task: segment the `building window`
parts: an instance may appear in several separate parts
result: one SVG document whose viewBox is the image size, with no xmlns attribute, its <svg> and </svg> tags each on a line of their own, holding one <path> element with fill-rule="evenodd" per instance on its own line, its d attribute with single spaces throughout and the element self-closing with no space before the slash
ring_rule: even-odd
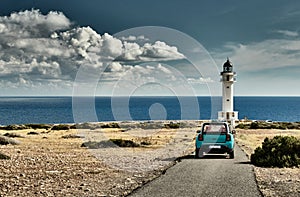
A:
<svg viewBox="0 0 300 197">
<path fill-rule="evenodd" d="M 226 87 L 229 88 L 229 86 Z"/>
<path fill-rule="evenodd" d="M 227 75 L 227 81 L 230 81 L 230 77 L 231 76 Z"/>
<path fill-rule="evenodd" d="M 230 101 L 228 98 L 227 101 Z"/>
</svg>

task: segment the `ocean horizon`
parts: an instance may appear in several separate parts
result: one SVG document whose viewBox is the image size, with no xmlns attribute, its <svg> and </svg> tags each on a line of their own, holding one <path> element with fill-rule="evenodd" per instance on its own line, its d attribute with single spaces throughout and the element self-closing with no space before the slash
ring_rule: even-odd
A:
<svg viewBox="0 0 300 197">
<path fill-rule="evenodd" d="M 41 123 L 49 124 L 86 122 L 125 121 L 169 120 L 204 120 L 217 118 L 217 111 L 221 111 L 221 97 L 216 97 L 202 96 L 192 97 L 188 96 L 184 97 L 164 96 L 143 96 L 119 97 L 97 96 L 91 99 L 91 97 L 80 97 L 80 102 L 83 103 L 81 111 L 79 106 L 75 112 L 81 116 L 74 121 L 72 97 L 68 96 L 4 96 L 0 98 L 0 125 Z M 300 97 L 296 96 L 234 96 L 234 109 L 239 112 L 239 119 L 247 118 L 250 120 L 268 120 L 284 122 L 300 122 Z M 84 108 L 85 99 L 95 102 L 88 106 L 94 106 L 94 109 L 88 109 Z M 85 113 L 90 113 L 89 110 L 94 110 L 96 119 L 91 117 Z"/>
</svg>

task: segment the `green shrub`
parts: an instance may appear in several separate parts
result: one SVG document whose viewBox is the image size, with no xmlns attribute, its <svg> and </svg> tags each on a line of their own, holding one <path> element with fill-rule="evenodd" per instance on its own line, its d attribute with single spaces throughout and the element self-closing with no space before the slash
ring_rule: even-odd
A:
<svg viewBox="0 0 300 197">
<path fill-rule="evenodd" d="M 259 123 L 257 122 L 252 122 L 250 125 L 250 129 L 258 129 L 259 127 Z"/>
<path fill-rule="evenodd" d="M 6 126 L 2 126 L 1 129 L 4 130 L 22 130 L 30 128 L 25 125 L 8 125 Z"/>
<path fill-rule="evenodd" d="M 250 127 L 249 124 L 245 124 L 241 123 L 236 126 L 235 127 L 235 128 L 242 129 L 248 129 Z"/>
<path fill-rule="evenodd" d="M 82 143 L 81 147 L 86 147 L 90 149 L 106 148 L 110 147 L 114 147 L 114 145 L 111 141 L 107 140 L 108 141 L 99 141 L 101 142 L 94 141 L 90 141 Z"/>
<path fill-rule="evenodd" d="M 62 138 L 66 139 L 75 138 L 84 138 L 84 136 L 82 136 L 74 134 L 70 134 L 62 136 Z"/>
<path fill-rule="evenodd" d="M 101 128 L 120 128 L 119 124 L 114 122 L 110 123 L 102 125 L 101 124 Z"/>
<path fill-rule="evenodd" d="M 146 146 L 153 144 L 149 141 L 143 141 L 139 144 Z"/>
<path fill-rule="evenodd" d="M 260 147 L 256 148 L 254 154 L 251 155 L 251 163 L 257 166 L 264 167 L 291 167 L 296 166 L 296 167 L 300 165 L 300 140 L 293 136 L 275 136 L 273 139 L 265 138 L 264 142 L 262 143 L 262 147 Z"/>
<path fill-rule="evenodd" d="M 96 142 L 98 141 L 91 141 L 85 142 L 80 146 L 82 147 L 86 147 L 90 149 L 106 148 L 111 147 L 116 147 L 116 145 L 120 147 L 140 147 L 140 144 L 136 143 L 131 140 L 115 139 L 109 139 L 111 140 Z"/>
<path fill-rule="evenodd" d="M 38 135 L 41 134 L 35 131 L 31 131 L 26 134 L 28 135 Z"/>
<path fill-rule="evenodd" d="M 51 128 L 52 126 L 48 124 L 28 124 L 24 125 L 28 128 L 35 129 L 46 129 L 47 130 Z"/>
<path fill-rule="evenodd" d="M 2 136 L 4 136 L 12 138 L 25 138 L 19 134 L 15 133 L 6 133 Z"/>
<path fill-rule="evenodd" d="M 10 144 L 15 145 L 19 144 L 19 142 L 15 140 L 5 136 L 0 136 L 0 145 L 6 145 Z"/>
<path fill-rule="evenodd" d="M 139 144 L 134 142 L 135 141 L 130 140 L 116 139 L 111 139 L 109 140 L 118 146 L 121 147 L 137 147 L 141 146 Z"/>
<path fill-rule="evenodd" d="M 166 127 L 164 128 L 171 129 L 176 129 L 180 128 L 181 124 L 180 126 L 180 123 L 175 123 L 171 122 L 168 124 L 163 125 Z"/>
<path fill-rule="evenodd" d="M 0 153 L 0 159 L 2 160 L 6 160 L 10 159 L 10 157 L 2 153 Z"/>
<path fill-rule="evenodd" d="M 161 129 L 163 126 L 161 122 L 155 122 L 150 121 L 146 122 L 140 122 L 140 125 L 139 123 L 138 128 L 145 129 L 143 130 L 152 129 Z"/>
<path fill-rule="evenodd" d="M 53 130 L 69 130 L 70 128 L 70 126 L 68 125 L 61 124 L 59 125 L 55 125 L 50 129 Z"/>
<path fill-rule="evenodd" d="M 87 129 L 94 130 L 98 128 L 100 128 L 102 127 L 98 124 L 88 123 L 82 123 L 80 124 L 71 125 L 70 128 L 71 129 Z"/>
</svg>

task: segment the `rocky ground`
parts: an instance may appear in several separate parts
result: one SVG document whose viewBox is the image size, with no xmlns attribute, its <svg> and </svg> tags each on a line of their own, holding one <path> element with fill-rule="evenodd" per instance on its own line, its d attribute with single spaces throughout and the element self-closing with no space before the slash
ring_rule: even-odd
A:
<svg viewBox="0 0 300 197">
<path fill-rule="evenodd" d="M 163 173 L 165 169 L 174 164 L 176 158 L 186 154 L 196 132 L 192 129 L 147 129 L 147 135 L 141 133 L 136 129 L 124 132 L 124 129 L 98 129 L 92 130 L 77 129 L 55 131 L 42 129 L 32 130 L 7 131 L 1 130 L 0 134 L 11 133 L 18 133 L 19 136 L 13 139 L 20 142 L 16 145 L 4 145 L 0 146 L 0 152 L 11 157 L 9 160 L 1 160 L 0 167 L 0 196 L 125 196 L 135 189 Z M 149 139 L 153 135 L 153 144 L 145 145 L 140 147 L 134 148 L 105 147 L 98 149 L 88 149 L 85 147 L 81 147 L 82 143 L 99 138 L 104 141 L 109 137 L 116 137 L 131 138 L 135 140 L 142 140 Z M 133 133 L 129 134 L 131 131 L 136 131 Z"/>
<path fill-rule="evenodd" d="M 168 168 L 176 163 L 176 158 L 193 151 L 195 132 L 201 122 L 187 122 L 177 129 L 178 123 L 173 123 L 167 127 L 162 124 L 144 123 L 126 123 L 119 128 L 102 128 L 90 125 L 89 129 L 70 129 L 63 127 L 59 130 L 44 129 L 0 130 L 0 134 L 19 134 L 10 139 L 20 142 L 13 145 L 0 145 L 0 152 L 12 158 L 7 160 L 0 160 L 0 196 L 126 196 L 135 189 L 158 176 Z M 300 172 L 299 168 L 290 169 L 286 168 L 262 168 L 254 167 L 258 185 L 264 196 L 300 196 Z M 284 131 L 262 130 L 245 130 L 239 129 L 236 136 L 239 146 L 249 155 L 260 142 L 267 136 L 273 136 Z M 120 148 L 107 143 L 107 139 L 116 139 L 118 138 L 133 141 L 141 146 L 133 148 Z M 102 142 L 97 149 L 81 147 L 84 142 L 94 142 L 92 141 Z M 291 130 L 291 134 L 298 136 L 299 132 Z"/>
</svg>

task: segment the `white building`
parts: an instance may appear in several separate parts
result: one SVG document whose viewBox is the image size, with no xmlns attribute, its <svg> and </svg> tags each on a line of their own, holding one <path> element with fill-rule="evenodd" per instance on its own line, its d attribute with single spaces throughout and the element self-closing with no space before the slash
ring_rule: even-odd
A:
<svg viewBox="0 0 300 197">
<path fill-rule="evenodd" d="M 221 77 L 220 81 L 222 82 L 222 111 L 218 111 L 218 119 L 224 121 L 232 122 L 236 120 L 238 120 L 238 112 L 234 110 L 233 90 L 233 85 L 235 81 L 236 83 L 236 77 L 235 79 L 236 74 L 233 70 L 233 66 L 231 62 L 230 62 L 228 58 L 227 60 L 223 65 L 223 71 L 220 73 Z"/>
</svg>

